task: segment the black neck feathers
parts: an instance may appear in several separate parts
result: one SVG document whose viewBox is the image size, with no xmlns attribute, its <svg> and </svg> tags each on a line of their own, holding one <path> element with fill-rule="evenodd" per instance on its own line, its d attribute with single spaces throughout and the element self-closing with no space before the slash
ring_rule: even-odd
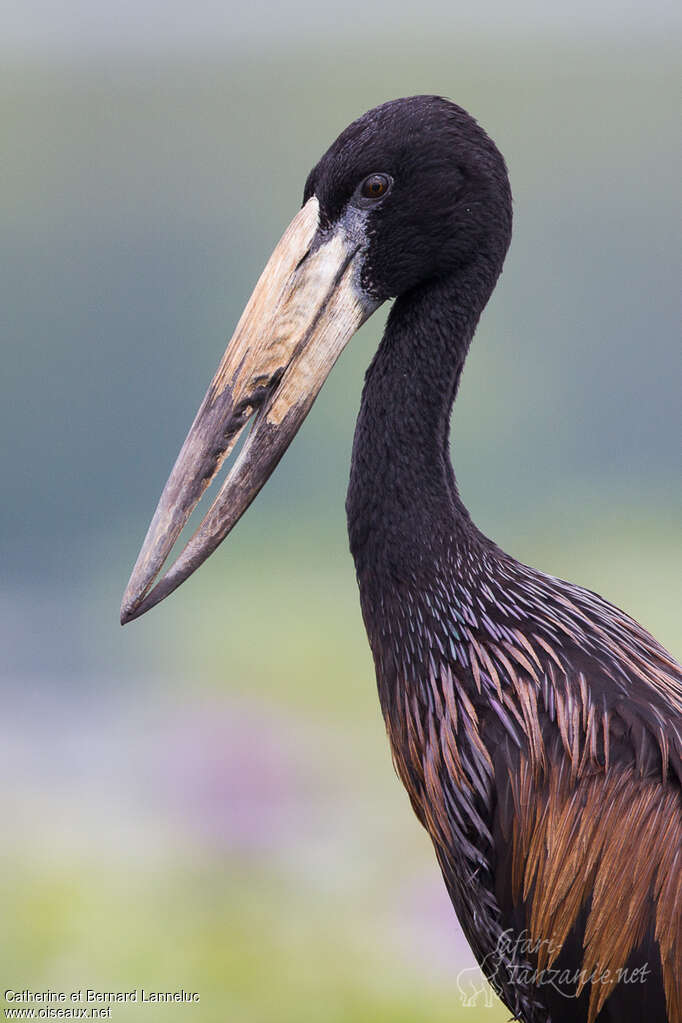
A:
<svg viewBox="0 0 682 1023">
<path fill-rule="evenodd" d="M 410 577 L 428 558 L 432 561 L 457 532 L 480 538 L 460 500 L 449 454 L 449 430 L 450 416 L 468 349 L 481 313 L 493 289 L 500 269 L 482 258 L 448 278 L 431 280 L 398 298 L 390 313 L 382 342 L 367 373 L 355 435 L 347 505 L 350 544 L 359 576 L 366 570 L 399 579 Z"/>
</svg>

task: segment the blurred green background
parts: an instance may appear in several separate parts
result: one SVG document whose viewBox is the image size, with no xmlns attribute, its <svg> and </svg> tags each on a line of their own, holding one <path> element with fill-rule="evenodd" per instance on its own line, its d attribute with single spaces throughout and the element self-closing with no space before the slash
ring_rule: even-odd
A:
<svg viewBox="0 0 682 1023">
<path fill-rule="evenodd" d="M 299 205 L 306 173 L 346 123 L 385 98 L 420 92 L 444 93 L 471 111 L 498 142 L 508 161 L 515 198 L 515 237 L 503 277 L 482 323 L 463 380 L 453 428 L 460 491 L 479 525 L 521 560 L 594 588 L 639 618 L 680 656 L 680 374 L 675 231 L 680 164 L 674 82 L 681 21 L 672 4 L 438 3 L 397 9 L 386 1 L 324 8 L 301 0 L 288 6 L 90 2 L 37 0 L 8 12 L 0 42 L 2 332 L 0 501 L 1 851 L 0 988 L 188 989 L 201 993 L 199 1006 L 114 1007 L 113 1019 L 305 1023 L 309 1021 L 501 1021 L 503 1008 L 462 1008 L 455 976 L 473 961 L 449 905 L 430 848 L 391 769 L 347 546 L 343 504 L 362 375 L 381 334 L 382 311 L 353 340 L 273 479 L 226 545 L 171 600 L 123 631 L 118 625 L 119 600 L 163 483 L 247 296 L 276 239 Z"/>
</svg>

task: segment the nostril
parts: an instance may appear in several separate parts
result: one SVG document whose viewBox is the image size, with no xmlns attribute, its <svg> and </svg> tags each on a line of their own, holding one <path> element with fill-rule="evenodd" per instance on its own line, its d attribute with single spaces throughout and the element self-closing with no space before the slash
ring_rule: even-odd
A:
<svg viewBox="0 0 682 1023">
<path fill-rule="evenodd" d="M 312 250 L 312 245 L 302 256 L 299 260 L 294 269 L 293 274 L 297 273 L 305 262 L 310 254 Z"/>
</svg>

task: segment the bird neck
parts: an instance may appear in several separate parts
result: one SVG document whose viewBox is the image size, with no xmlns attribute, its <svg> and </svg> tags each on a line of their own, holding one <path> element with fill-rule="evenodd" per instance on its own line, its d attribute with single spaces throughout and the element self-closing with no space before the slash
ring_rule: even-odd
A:
<svg viewBox="0 0 682 1023">
<path fill-rule="evenodd" d="M 458 536 L 462 542 L 480 537 L 459 497 L 449 453 L 449 421 L 467 351 L 481 313 L 499 276 L 499 268 L 481 259 L 453 277 L 431 281 L 398 298 L 391 311 L 382 341 L 367 373 L 355 435 L 347 508 L 350 543 L 361 585 L 363 573 L 398 579 L 424 569 Z"/>
</svg>

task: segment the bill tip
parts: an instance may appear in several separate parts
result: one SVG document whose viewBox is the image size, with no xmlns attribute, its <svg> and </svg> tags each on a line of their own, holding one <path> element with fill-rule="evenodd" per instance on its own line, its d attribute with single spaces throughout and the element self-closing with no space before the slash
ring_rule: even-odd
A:
<svg viewBox="0 0 682 1023">
<path fill-rule="evenodd" d="M 120 624 L 123 626 L 134 620 L 143 613 L 143 602 L 140 598 L 134 599 L 125 594 L 120 610 Z"/>
<path fill-rule="evenodd" d="M 134 619 L 135 615 L 133 610 L 124 606 L 120 610 L 120 623 L 122 627 L 127 624 Z"/>
</svg>

